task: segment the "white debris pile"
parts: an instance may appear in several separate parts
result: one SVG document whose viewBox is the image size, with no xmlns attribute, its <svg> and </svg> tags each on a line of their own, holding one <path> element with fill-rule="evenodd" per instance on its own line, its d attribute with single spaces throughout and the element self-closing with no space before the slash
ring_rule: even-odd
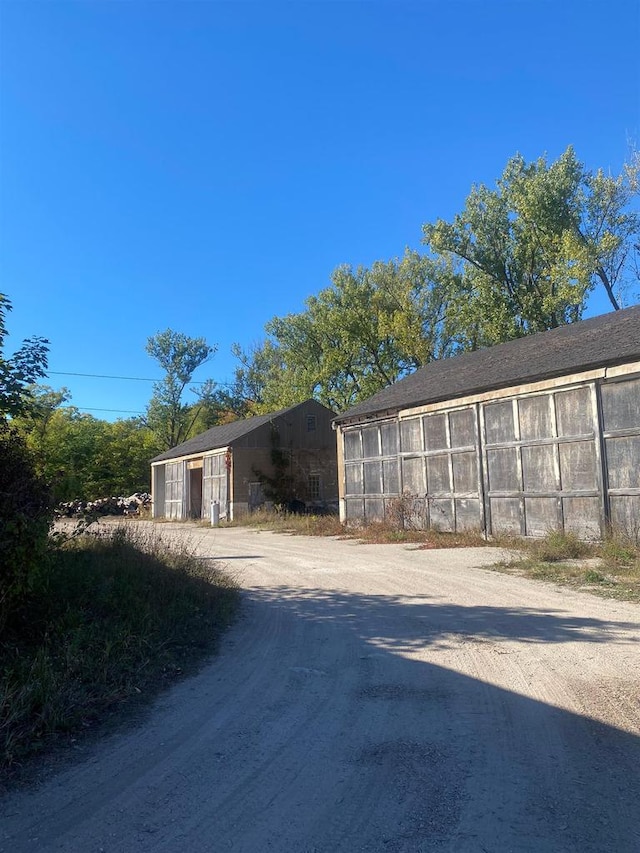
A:
<svg viewBox="0 0 640 853">
<path fill-rule="evenodd" d="M 54 512 L 58 518 L 82 518 L 88 516 L 137 516 L 142 511 L 151 508 L 151 495 L 147 493 L 136 493 L 128 497 L 111 497 L 101 498 L 91 501 L 76 500 L 60 503 Z"/>
</svg>

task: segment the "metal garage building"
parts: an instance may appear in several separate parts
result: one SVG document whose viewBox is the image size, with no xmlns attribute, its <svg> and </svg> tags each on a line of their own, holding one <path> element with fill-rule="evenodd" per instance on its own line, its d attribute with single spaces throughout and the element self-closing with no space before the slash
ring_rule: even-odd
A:
<svg viewBox="0 0 640 853">
<path fill-rule="evenodd" d="M 217 503 L 221 517 L 231 519 L 265 504 L 264 476 L 273 480 L 279 476 L 285 479 L 291 498 L 311 509 L 325 508 L 337 505 L 337 475 L 335 435 L 330 424 L 335 413 L 312 399 L 303 403 L 269 414 L 217 426 L 155 457 L 151 462 L 153 516 L 174 519 L 209 518 L 212 503 Z"/>
<path fill-rule="evenodd" d="M 557 528 L 572 531 L 582 537 L 601 537 L 610 523 L 636 536 L 640 531 L 640 305 L 485 349 L 432 363 L 382 391 L 336 418 L 341 519 L 348 522 L 383 519 L 404 494 L 414 525 L 450 531 L 478 529 L 490 534 L 502 531 L 537 537 Z"/>
</svg>

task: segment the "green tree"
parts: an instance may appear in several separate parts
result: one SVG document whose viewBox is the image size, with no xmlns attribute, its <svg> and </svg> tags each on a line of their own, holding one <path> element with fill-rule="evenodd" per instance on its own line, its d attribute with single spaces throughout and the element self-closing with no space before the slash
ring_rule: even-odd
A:
<svg viewBox="0 0 640 853">
<path fill-rule="evenodd" d="M 24 412 L 30 401 L 30 386 L 46 374 L 48 350 L 48 341 L 41 337 L 32 337 L 23 341 L 21 345 L 9 359 L 4 356 L 4 346 L 7 335 L 6 315 L 12 308 L 11 302 L 5 294 L 0 293 L 0 416 L 14 416 Z"/>
<path fill-rule="evenodd" d="M 494 191 L 482 185 L 473 187 L 463 210 L 451 223 L 440 220 L 423 226 L 424 241 L 435 255 L 451 259 L 460 275 L 460 288 L 453 304 L 464 346 L 473 348 L 551 328 L 580 319 L 588 294 L 601 285 L 613 307 L 618 309 L 621 296 L 634 281 L 634 258 L 640 233 L 640 215 L 629 207 L 638 192 L 638 158 L 633 158 L 618 177 L 587 171 L 570 147 L 554 162 L 548 165 L 544 157 L 528 164 L 519 154 L 509 161 Z"/>
<path fill-rule="evenodd" d="M 37 337 L 25 340 L 12 357 L 6 358 L 3 353 L 7 332 L 5 320 L 12 304 L 4 294 L 0 294 L 0 633 L 13 608 L 44 572 L 49 528 L 52 516 L 51 499 L 47 485 L 35 470 L 33 459 L 22 437 L 14 425 L 8 422 L 7 417 L 16 418 L 28 411 L 31 395 L 29 386 L 45 374 L 47 363 L 47 341 Z"/>
<path fill-rule="evenodd" d="M 243 377 L 261 375 L 263 380 L 260 405 L 278 408 L 313 396 L 328 407 L 341 411 L 430 361 L 450 354 L 457 345 L 448 308 L 452 292 L 457 286 L 457 277 L 448 263 L 431 259 L 408 249 L 402 259 L 374 263 L 372 268 L 341 266 L 332 274 L 332 285 L 306 300 L 306 311 L 273 319 L 267 324 L 268 342 L 255 352 L 253 362 L 243 366 Z"/>
<path fill-rule="evenodd" d="M 54 409 L 48 417 L 46 431 L 41 431 L 39 422 L 19 416 L 14 422 L 32 451 L 37 473 L 51 484 L 56 502 L 78 499 L 89 500 L 111 496 L 126 496 L 136 492 L 147 492 L 150 487 L 149 460 L 162 449 L 156 435 L 138 418 L 108 422 L 79 411 L 75 406 Z"/>
<path fill-rule="evenodd" d="M 198 401 L 194 404 L 183 402 L 183 394 L 197 368 L 209 361 L 218 347 L 209 345 L 204 338 L 192 338 L 169 329 L 147 339 L 146 351 L 165 371 L 165 377 L 153 386 L 153 396 L 147 407 L 146 423 L 159 438 L 163 450 L 181 443 L 192 435 L 198 416 L 212 401 L 214 387 L 212 381 L 204 383 L 198 395 Z"/>
</svg>

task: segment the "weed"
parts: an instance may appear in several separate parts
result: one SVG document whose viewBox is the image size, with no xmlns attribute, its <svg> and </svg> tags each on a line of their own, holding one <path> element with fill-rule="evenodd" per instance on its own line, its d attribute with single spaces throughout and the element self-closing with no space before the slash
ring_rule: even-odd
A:
<svg viewBox="0 0 640 853">
<path fill-rule="evenodd" d="M 529 540 L 529 549 L 532 556 L 537 559 L 544 562 L 558 562 L 586 557 L 593 552 L 593 546 L 581 540 L 572 532 L 552 531 L 540 540 Z"/>
<path fill-rule="evenodd" d="M 571 534 L 554 531 L 542 540 L 511 539 L 496 543 L 512 551 L 521 551 L 518 557 L 498 563 L 493 568 L 497 570 L 548 581 L 561 585 L 582 588 L 588 585 L 588 591 L 609 597 L 635 601 L 640 600 L 640 546 L 629 537 L 617 531 L 612 533 L 601 543 L 586 543 Z"/>
<path fill-rule="evenodd" d="M 46 588 L 32 590 L 6 627 L 0 639 L 0 764 L 5 770 L 71 732 L 76 734 L 130 705 L 137 697 L 153 695 L 169 680 L 189 670 L 214 649 L 217 638 L 232 618 L 237 600 L 235 585 L 216 568 L 198 559 L 186 549 L 172 550 L 155 531 L 148 532 L 128 525 L 105 535 L 74 536 L 51 546 L 51 565 Z"/>
</svg>

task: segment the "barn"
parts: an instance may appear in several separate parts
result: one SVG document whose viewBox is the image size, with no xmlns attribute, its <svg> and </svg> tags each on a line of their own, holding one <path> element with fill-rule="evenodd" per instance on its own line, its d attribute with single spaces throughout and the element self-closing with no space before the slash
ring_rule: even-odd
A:
<svg viewBox="0 0 640 853">
<path fill-rule="evenodd" d="M 384 519 L 400 511 L 413 525 L 447 531 L 478 530 L 490 535 L 501 532 L 538 537 L 556 529 L 570 531 L 583 538 L 601 538 L 610 524 L 635 536 L 640 533 L 640 305 L 430 364 L 343 413 L 333 421 L 337 431 L 340 516 L 349 523 Z"/>
<path fill-rule="evenodd" d="M 270 502 L 295 503 L 296 508 L 315 510 L 338 507 L 336 444 L 332 424 L 335 413 L 310 398 L 305 402 L 273 413 L 217 426 L 155 457 L 151 462 L 153 517 L 174 519 L 209 518 L 213 503 L 222 518 L 232 520 Z"/>
</svg>

